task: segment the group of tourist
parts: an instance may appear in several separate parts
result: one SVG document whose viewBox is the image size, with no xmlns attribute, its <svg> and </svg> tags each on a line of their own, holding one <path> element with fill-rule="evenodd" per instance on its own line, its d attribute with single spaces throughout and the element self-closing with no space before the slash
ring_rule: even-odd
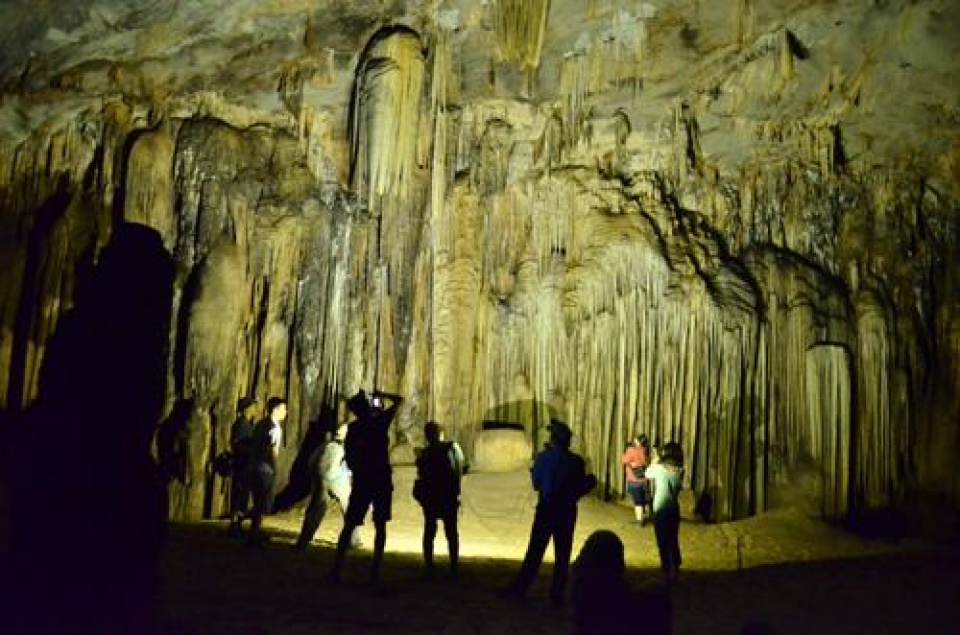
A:
<svg viewBox="0 0 960 635">
<path fill-rule="evenodd" d="M 309 462 L 311 471 L 310 495 L 296 547 L 306 549 L 315 535 L 331 498 L 342 508 L 344 519 L 328 580 L 337 584 L 349 549 L 360 544 L 358 530 L 371 507 L 374 532 L 371 584 L 379 581 L 392 505 L 393 484 L 389 453 L 389 428 L 403 400 L 400 396 L 378 391 L 368 394 L 362 390 L 346 401 L 352 416 L 350 423 L 325 428 Z M 570 450 L 573 432 L 565 422 L 553 418 L 549 425 L 549 443 L 536 457 L 530 473 L 538 499 L 527 548 L 520 570 L 501 594 L 505 598 L 523 599 L 534 582 L 549 542 L 553 540 L 555 560 L 549 598 L 556 605 L 564 604 L 579 500 L 596 486 L 596 477 L 588 472 L 583 458 Z M 231 430 L 232 474 L 230 534 L 239 536 L 243 519 L 250 519 L 249 542 L 257 547 L 267 540 L 262 528 L 262 517 L 273 509 L 278 453 L 282 443 L 282 424 L 286 416 L 286 402 L 272 397 L 266 404 L 266 418 L 255 424 L 252 420 L 253 399 L 245 398 L 238 403 L 239 415 Z M 678 540 L 679 514 L 678 496 L 683 476 L 682 450 L 673 442 L 651 451 L 645 435 L 637 436 L 622 456 L 628 492 L 634 504 L 637 524 L 652 519 L 664 575 L 668 583 L 676 580 L 681 562 Z M 450 577 L 458 576 L 459 552 L 458 515 L 461 477 L 467 466 L 459 444 L 446 440 L 442 426 L 430 420 L 424 427 L 425 446 L 417 450 L 417 474 L 412 494 L 422 509 L 424 520 L 422 542 L 425 578 L 434 578 L 434 541 L 441 522 L 448 545 Z M 599 531 L 588 539 L 574 567 L 584 581 L 594 579 L 600 570 L 622 581 L 624 566 L 622 541 L 611 531 Z M 604 585 L 575 581 L 572 595 L 575 606 L 581 604 Z"/>
<path fill-rule="evenodd" d="M 678 443 L 670 442 L 652 452 L 646 435 L 640 434 L 628 446 L 621 458 L 625 471 L 627 493 L 632 499 L 637 524 L 643 527 L 648 517 L 652 518 L 661 565 L 665 578 L 669 581 L 676 581 L 682 561 L 679 545 L 679 530 L 680 520 L 679 497 L 684 473 L 682 449 Z"/>
</svg>

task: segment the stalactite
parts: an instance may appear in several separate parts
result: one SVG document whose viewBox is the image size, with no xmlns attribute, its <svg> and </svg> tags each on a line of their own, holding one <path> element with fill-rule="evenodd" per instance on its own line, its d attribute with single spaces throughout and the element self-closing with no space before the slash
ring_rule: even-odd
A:
<svg viewBox="0 0 960 635">
<path fill-rule="evenodd" d="M 852 379 L 849 366 L 849 352 L 843 347 L 832 345 L 822 345 L 810 349 L 807 356 L 806 379 L 808 398 L 807 408 L 810 415 L 810 430 L 809 449 L 815 461 L 820 465 L 821 511 L 824 517 L 841 520 L 849 508 L 851 466 L 853 400 Z"/>
<path fill-rule="evenodd" d="M 425 66 L 422 44 L 416 32 L 404 27 L 383 29 L 372 38 L 362 56 L 357 72 L 351 109 L 351 182 L 378 223 L 368 266 L 377 271 L 380 296 L 385 303 L 383 310 L 396 316 L 387 323 L 381 320 L 379 333 L 375 334 L 369 354 L 373 356 L 383 354 L 374 367 L 379 375 L 380 362 L 398 372 L 403 365 L 409 339 L 411 314 L 406 304 L 412 296 L 412 273 L 422 229 L 422 207 L 426 193 L 422 191 L 418 171 L 421 158 L 420 115 Z M 400 378 L 394 373 L 369 379 L 393 390 Z M 385 332 L 397 334 L 397 339 L 379 340 Z"/>
<path fill-rule="evenodd" d="M 551 0 L 496 0 L 495 13 L 498 54 L 502 59 L 515 62 L 525 72 L 530 73 L 539 66 L 550 8 Z"/>
<path fill-rule="evenodd" d="M 891 375 L 892 352 L 891 347 L 892 334 L 888 327 L 889 318 L 882 302 L 868 292 L 861 292 L 856 303 L 857 314 L 858 402 L 855 471 L 855 493 L 866 506 L 882 507 L 892 504 L 902 475 L 898 471 L 898 456 L 906 450 L 907 428 L 891 419 L 891 396 L 897 394 Z"/>
</svg>

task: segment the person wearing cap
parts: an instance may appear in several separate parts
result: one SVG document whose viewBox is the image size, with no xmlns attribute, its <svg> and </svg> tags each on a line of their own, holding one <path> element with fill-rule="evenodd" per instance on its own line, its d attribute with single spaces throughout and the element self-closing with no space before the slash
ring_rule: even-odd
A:
<svg viewBox="0 0 960 635">
<path fill-rule="evenodd" d="M 260 545 L 268 539 L 262 532 L 263 516 L 272 512 L 276 488 L 277 463 L 283 436 L 281 424 L 285 421 L 287 414 L 287 404 L 285 398 L 273 397 L 267 401 L 267 416 L 255 425 L 250 444 L 250 456 L 247 473 L 248 481 L 253 501 L 249 534 L 251 544 Z"/>
<path fill-rule="evenodd" d="M 257 400 L 250 396 L 239 399 L 237 405 L 237 417 L 231 427 L 230 440 L 230 445 L 232 456 L 230 464 L 231 474 L 230 505 L 230 514 L 231 520 L 229 530 L 230 536 L 240 536 L 242 521 L 247 512 L 251 493 L 246 479 L 250 453 L 250 442 L 254 431 L 253 412 Z"/>
<path fill-rule="evenodd" d="M 339 582 L 342 568 L 354 532 L 363 522 L 368 510 L 373 507 L 372 516 L 375 530 L 374 547 L 370 578 L 372 584 L 378 583 L 387 534 L 386 525 L 391 518 L 393 482 L 389 454 L 389 426 L 396 416 L 403 399 L 397 395 L 375 391 L 369 396 L 361 389 L 346 402 L 355 419 L 349 423 L 344 445 L 346 462 L 353 475 L 353 484 L 349 499 L 343 527 L 339 536 L 335 559 L 327 579 L 333 583 Z"/>
<path fill-rule="evenodd" d="M 597 485 L 595 475 L 587 474 L 585 463 L 582 457 L 570 451 L 572 432 L 565 422 L 553 419 L 548 427 L 550 434 L 549 447 L 538 454 L 532 469 L 532 483 L 539 496 L 527 549 L 520 571 L 503 593 L 506 598 L 523 599 L 534 581 L 542 561 L 547 545 L 552 537 L 554 545 L 554 566 L 550 596 L 551 602 L 556 606 L 563 605 L 577 514 L 577 502 Z"/>
</svg>

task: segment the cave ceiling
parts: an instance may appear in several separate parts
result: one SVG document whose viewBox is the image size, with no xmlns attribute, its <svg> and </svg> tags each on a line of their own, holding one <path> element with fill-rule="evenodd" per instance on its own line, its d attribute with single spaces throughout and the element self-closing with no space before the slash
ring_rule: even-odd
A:
<svg viewBox="0 0 960 635">
<path fill-rule="evenodd" d="M 161 416 L 189 402 L 187 468 L 199 474 L 224 436 L 238 396 L 282 394 L 291 399 L 290 437 L 300 438 L 322 407 L 361 387 L 381 386 L 407 396 L 395 441 L 413 443 L 426 417 L 445 422 L 468 447 L 490 417 L 516 420 L 536 435 L 551 412 L 563 415 L 607 491 L 620 489 L 619 450 L 637 432 L 680 441 L 688 457 L 690 487 L 714 494 L 719 517 L 740 517 L 777 505 L 792 493 L 806 495 L 825 516 L 839 517 L 855 506 L 887 506 L 921 490 L 960 501 L 960 478 L 952 460 L 960 446 L 960 280 L 957 252 L 960 182 L 960 1 L 666 0 L 253 1 L 216 2 L 4 0 L 0 13 L 0 405 L 17 411 L 43 396 L 47 343 L 82 300 L 83 271 L 97 266 L 121 223 L 150 227 L 173 265 Z M 200 516 L 208 493 L 195 481 L 174 494 L 181 517 Z"/>
</svg>

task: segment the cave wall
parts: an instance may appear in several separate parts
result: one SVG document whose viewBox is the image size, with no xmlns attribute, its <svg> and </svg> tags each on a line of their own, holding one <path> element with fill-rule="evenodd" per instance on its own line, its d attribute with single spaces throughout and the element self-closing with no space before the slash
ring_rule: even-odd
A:
<svg viewBox="0 0 960 635">
<path fill-rule="evenodd" d="M 803 503 L 828 518 L 923 498 L 960 503 L 960 477 L 953 464 L 960 445 L 960 300 L 957 249 L 960 190 L 960 69 L 952 36 L 960 14 L 955 2 L 641 2 L 612 0 L 384 2 L 363 9 L 346 2 L 237 3 L 224 10 L 197 3 L 189 10 L 140 1 L 85 3 L 44 18 L 14 1 L 1 7 L 6 58 L 0 67 L 0 408 L 17 413 L 42 396 L 41 374 L 48 342 L 72 307 L 83 277 L 123 222 L 153 228 L 175 264 L 162 440 L 174 432 L 181 457 L 169 491 L 174 518 L 220 514 L 225 502 L 208 460 L 225 445 L 239 395 L 284 395 L 291 401 L 284 469 L 320 408 L 366 386 L 398 391 L 407 398 L 394 438 L 400 447 L 413 443 L 425 418 L 440 420 L 469 448 L 486 416 L 507 404 L 530 403 L 528 427 L 534 435 L 556 411 L 576 430 L 575 442 L 610 493 L 622 490 L 619 453 L 634 433 L 683 444 L 690 487 L 713 496 L 718 519 L 740 518 L 779 505 Z"/>
</svg>

